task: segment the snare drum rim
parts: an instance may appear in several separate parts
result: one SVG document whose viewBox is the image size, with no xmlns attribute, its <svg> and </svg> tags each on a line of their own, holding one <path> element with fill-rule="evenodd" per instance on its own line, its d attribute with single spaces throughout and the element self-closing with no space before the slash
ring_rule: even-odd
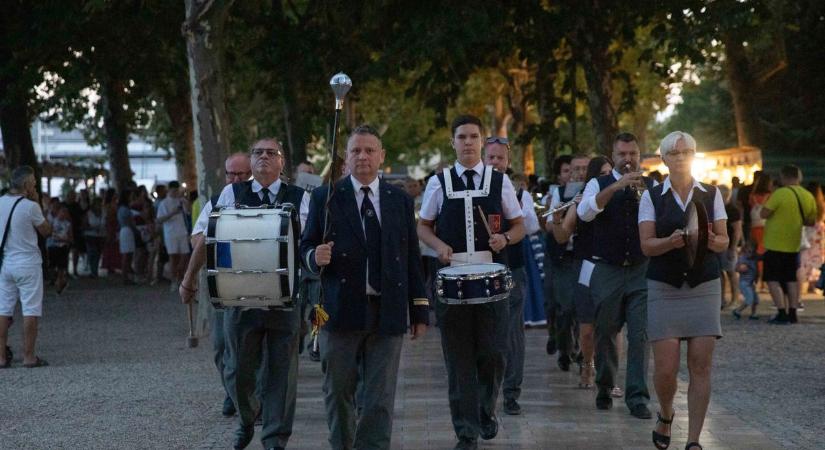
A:
<svg viewBox="0 0 825 450">
<path fill-rule="evenodd" d="M 500 301 L 509 298 L 510 293 L 508 292 L 497 294 L 490 297 L 480 297 L 464 299 L 459 299 L 442 297 L 438 297 L 440 302 L 450 305 L 468 305 L 490 303 Z"/>
</svg>

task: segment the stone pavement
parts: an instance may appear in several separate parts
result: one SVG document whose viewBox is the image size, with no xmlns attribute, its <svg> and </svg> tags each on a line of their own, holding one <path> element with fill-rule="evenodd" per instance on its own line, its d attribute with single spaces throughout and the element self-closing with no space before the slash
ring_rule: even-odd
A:
<svg viewBox="0 0 825 450">
<path fill-rule="evenodd" d="M 185 310 L 165 287 L 125 287 L 106 279 L 75 281 L 63 296 L 47 295 L 39 352 L 52 366 L 33 370 L 20 368 L 20 320 L 12 327 L 10 341 L 17 358 L 14 369 L 0 371 L 0 449 L 230 448 L 235 419 L 221 418 L 220 405 L 222 398 L 207 338 L 197 349 L 186 349 Z M 724 339 L 719 341 L 715 359 L 713 397 L 702 440 L 705 449 L 825 448 L 821 427 L 823 392 L 821 378 L 825 365 L 821 353 L 825 316 L 825 302 L 809 302 L 800 326 L 780 327 L 733 319 L 723 311 Z M 528 329 L 526 366 L 521 416 L 502 416 L 499 436 L 491 441 L 481 441 L 481 449 L 649 449 L 653 420 L 634 419 L 619 400 L 609 412 L 594 410 L 594 392 L 576 389 L 577 374 L 560 372 L 553 360 L 544 353 L 545 331 Z M 405 342 L 396 403 L 393 449 L 449 449 L 455 444 L 447 403 L 446 375 L 436 328 L 431 328 L 423 341 Z M 328 449 L 322 399 L 320 366 L 302 355 L 296 418 L 290 449 Z M 683 448 L 686 440 L 686 385 L 684 378 L 678 394 L 673 448 Z M 249 448 L 261 448 L 256 439 Z"/>
</svg>

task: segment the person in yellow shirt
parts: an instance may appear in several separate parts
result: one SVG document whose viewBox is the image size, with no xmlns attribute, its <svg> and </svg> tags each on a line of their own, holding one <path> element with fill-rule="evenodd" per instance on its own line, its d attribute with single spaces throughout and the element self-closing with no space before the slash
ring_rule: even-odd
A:
<svg viewBox="0 0 825 450">
<path fill-rule="evenodd" d="M 797 166 L 789 165 L 781 168 L 781 179 L 783 187 L 776 190 L 764 205 L 760 213 L 766 220 L 764 232 L 764 245 L 766 250 L 763 257 L 764 265 L 763 280 L 767 282 L 772 299 L 778 310 L 777 315 L 768 322 L 774 324 L 788 324 L 797 322 L 796 312 L 800 295 L 796 274 L 799 264 L 799 255 L 802 229 L 805 223 L 815 220 L 816 208 L 815 200 L 809 192 L 800 186 L 802 178 L 801 170 Z M 788 305 L 784 301 L 785 293 L 788 298 Z"/>
</svg>

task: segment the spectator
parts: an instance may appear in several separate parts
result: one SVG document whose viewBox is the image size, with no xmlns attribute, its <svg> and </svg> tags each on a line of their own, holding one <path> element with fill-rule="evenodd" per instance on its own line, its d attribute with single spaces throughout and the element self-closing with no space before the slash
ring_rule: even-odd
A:
<svg viewBox="0 0 825 450">
<path fill-rule="evenodd" d="M 23 319 L 23 365 L 30 368 L 49 365 L 46 361 L 36 356 L 35 349 L 39 319 L 42 315 L 43 281 L 42 260 L 37 235 L 48 236 L 51 232 L 51 227 L 45 218 L 37 201 L 36 183 L 33 169 L 27 166 L 21 166 L 14 170 L 11 177 L 11 188 L 8 194 L 0 197 L 0 227 L 3 244 L 0 259 L 0 349 L 5 349 L 8 337 L 8 329 L 18 298 L 21 304 Z M 11 360 L 6 358 L 8 352 L 2 351 L 0 355 L 0 368 L 7 368 L 11 366 Z"/>
<path fill-rule="evenodd" d="M 800 169 L 792 164 L 781 169 L 782 188 L 776 190 L 764 205 L 761 211 L 761 217 L 765 219 L 765 247 L 763 280 L 767 282 L 772 299 L 778 310 L 777 315 L 769 322 L 773 324 L 797 323 L 796 311 L 800 294 L 797 279 L 797 270 L 799 266 L 799 253 L 803 226 L 813 224 L 816 219 L 817 205 L 812 194 L 799 186 L 802 176 Z M 783 291 L 787 294 L 788 301 L 785 305 Z"/>
<path fill-rule="evenodd" d="M 813 195 L 816 202 L 816 220 L 814 224 L 810 226 L 805 226 L 803 230 L 804 235 L 801 244 L 802 248 L 800 254 L 800 270 L 798 278 L 800 285 L 800 292 L 814 293 L 814 286 L 820 275 L 820 268 L 825 261 L 825 222 L 822 221 L 825 216 L 825 196 L 819 183 L 815 182 L 811 182 L 806 185 L 807 190 Z"/>
<path fill-rule="evenodd" d="M 731 190 L 725 185 L 719 185 L 718 189 L 725 204 L 726 213 L 728 217 L 727 224 L 727 231 L 729 238 L 729 244 L 727 250 L 716 254 L 719 260 L 722 274 L 721 304 L 723 309 L 728 305 L 731 305 L 737 301 L 739 297 L 738 271 L 736 269 L 737 257 L 737 249 L 742 236 L 742 222 L 740 212 L 731 199 Z M 725 286 L 726 282 L 730 287 L 731 297 L 729 303 L 725 298 Z"/>
<path fill-rule="evenodd" d="M 58 295 L 62 293 L 68 285 L 67 275 L 69 254 L 73 239 L 73 231 L 71 214 L 67 205 L 63 204 L 59 204 L 56 208 L 56 215 L 51 221 L 52 233 L 47 240 L 47 246 L 50 268 L 56 274 L 55 283 Z"/>
<path fill-rule="evenodd" d="M 768 174 L 763 174 L 755 183 L 749 197 L 748 203 L 750 208 L 750 238 L 756 242 L 757 246 L 757 251 L 760 255 L 765 252 L 764 241 L 764 232 L 765 220 L 761 215 L 761 210 L 770 197 L 773 186 L 772 179 Z"/>
<path fill-rule="evenodd" d="M 86 250 L 84 235 L 82 232 L 82 226 L 84 221 L 85 209 L 77 199 L 77 194 L 74 190 L 70 190 L 66 196 L 65 206 L 68 210 L 70 216 L 73 240 L 70 243 L 70 249 L 72 257 L 72 269 L 74 277 L 78 277 L 78 267 L 81 254 L 85 256 Z"/>
<path fill-rule="evenodd" d="M 315 166 L 310 162 L 305 160 L 297 165 L 295 172 L 296 176 L 300 173 L 316 174 Z"/>
<path fill-rule="evenodd" d="M 750 194 L 759 178 L 764 174 L 760 169 L 759 171 L 754 171 L 752 184 L 740 187 L 735 197 L 737 206 L 740 210 L 743 223 L 743 239 L 749 239 L 750 235 L 750 223 L 751 219 L 749 198 L 750 200 Z"/>
<path fill-rule="evenodd" d="M 758 274 L 757 261 L 760 258 L 756 254 L 756 244 L 752 241 L 746 241 L 742 249 L 742 254 L 738 259 L 736 267 L 739 277 L 739 287 L 744 299 L 742 305 L 731 312 L 736 319 L 741 319 L 741 312 L 749 306 L 751 309 L 750 320 L 759 320 L 756 312 L 759 301 L 759 297 L 755 288 L 755 282 Z"/>
<path fill-rule="evenodd" d="M 124 188 L 119 197 L 116 216 L 119 229 L 118 237 L 119 241 L 119 251 L 121 255 L 121 272 L 123 276 L 123 283 L 127 285 L 134 284 L 132 264 L 135 251 L 137 246 L 136 242 L 139 238 L 139 234 L 135 224 L 130 206 L 130 200 L 132 196 L 132 191 Z"/>
<path fill-rule="evenodd" d="M 180 281 L 185 273 L 187 262 L 187 257 L 190 252 L 190 247 L 185 216 L 188 212 L 188 203 L 182 197 L 180 185 L 177 181 L 171 181 L 168 185 L 168 195 L 159 205 L 157 213 L 157 222 L 163 224 L 164 243 L 170 258 L 172 281 L 169 292 L 177 292 Z"/>
<path fill-rule="evenodd" d="M 135 281 L 141 283 L 145 281 L 147 275 L 148 253 L 147 244 L 151 239 L 151 228 L 153 224 L 153 220 L 147 220 L 144 214 L 146 206 L 146 190 L 144 186 L 140 186 L 133 196 L 130 207 L 137 232 L 139 237 L 136 242 L 133 265 L 135 276 Z"/>
<path fill-rule="evenodd" d="M 83 230 L 86 245 L 87 263 L 92 278 L 97 278 L 99 275 L 99 266 L 101 254 L 106 237 L 106 229 L 105 216 L 102 207 L 102 199 L 99 197 L 95 197 L 85 215 L 84 232 Z"/>
</svg>

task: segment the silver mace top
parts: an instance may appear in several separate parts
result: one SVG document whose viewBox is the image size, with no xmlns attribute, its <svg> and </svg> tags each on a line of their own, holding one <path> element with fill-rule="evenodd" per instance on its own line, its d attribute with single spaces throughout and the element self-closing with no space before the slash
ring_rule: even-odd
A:
<svg viewBox="0 0 825 450">
<path fill-rule="evenodd" d="M 343 107 L 344 99 L 348 92 L 352 86 L 352 82 L 349 76 L 340 71 L 332 77 L 330 81 L 330 85 L 335 95 L 335 109 L 340 111 Z"/>
</svg>

